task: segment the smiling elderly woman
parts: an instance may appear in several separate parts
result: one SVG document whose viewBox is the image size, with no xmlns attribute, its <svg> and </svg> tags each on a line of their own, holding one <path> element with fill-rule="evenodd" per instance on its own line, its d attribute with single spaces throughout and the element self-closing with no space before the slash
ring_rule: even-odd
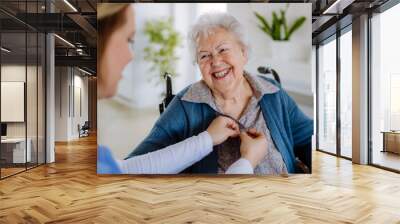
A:
<svg viewBox="0 0 400 224">
<path fill-rule="evenodd" d="M 241 24 L 231 15 L 223 13 L 203 14 L 189 33 L 190 42 L 193 52 L 194 60 L 199 66 L 202 76 L 202 80 L 189 86 L 179 93 L 176 96 L 156 123 L 148 136 L 128 157 L 145 154 L 179 142 L 204 131 L 215 118 L 220 115 L 230 117 L 238 123 L 241 131 L 246 131 L 252 127 L 263 133 L 267 140 L 267 153 L 254 168 L 254 174 L 280 174 L 301 172 L 297 165 L 296 150 L 311 150 L 311 136 L 313 132 L 313 122 L 301 112 L 295 103 L 275 81 L 259 76 L 249 74 L 243 69 L 248 60 L 248 47 Z M 221 144 L 214 146 L 214 150 L 202 159 L 184 171 L 190 173 L 224 173 L 230 165 L 240 158 L 240 138 L 230 138 Z"/>
</svg>

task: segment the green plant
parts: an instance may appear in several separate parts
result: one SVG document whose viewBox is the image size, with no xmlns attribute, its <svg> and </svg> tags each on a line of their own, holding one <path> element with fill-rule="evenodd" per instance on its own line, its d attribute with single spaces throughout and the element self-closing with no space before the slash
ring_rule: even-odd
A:
<svg viewBox="0 0 400 224">
<path fill-rule="evenodd" d="M 179 33 L 173 28 L 172 17 L 167 19 L 160 19 L 148 21 L 145 23 L 144 34 L 148 37 L 149 41 L 149 45 L 144 48 L 144 59 L 152 64 L 149 71 L 155 71 L 159 74 L 155 77 L 159 77 L 158 83 L 162 83 L 164 79 L 164 75 L 167 71 L 173 77 L 177 75 L 175 68 L 176 63 L 179 58 L 175 55 L 175 49 L 179 46 L 181 42 L 181 38 Z"/>
<path fill-rule="evenodd" d="M 258 26 L 263 32 L 270 36 L 273 40 L 282 41 L 288 41 L 293 33 L 302 26 L 306 19 L 306 17 L 302 16 L 298 18 L 293 22 L 291 26 L 290 27 L 287 23 L 286 16 L 286 12 L 288 7 L 286 7 L 285 10 L 280 10 L 280 14 L 279 15 L 275 12 L 276 11 L 272 12 L 272 23 L 269 23 L 265 17 L 260 14 L 256 12 L 254 12 L 255 15 L 260 23 Z"/>
</svg>

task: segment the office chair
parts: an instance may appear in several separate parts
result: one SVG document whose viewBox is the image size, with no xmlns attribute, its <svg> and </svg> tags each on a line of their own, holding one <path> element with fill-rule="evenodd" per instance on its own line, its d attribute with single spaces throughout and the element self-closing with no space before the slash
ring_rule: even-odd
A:
<svg viewBox="0 0 400 224">
<path fill-rule="evenodd" d="M 90 128 L 89 121 L 85 121 L 84 125 L 80 127 L 80 125 L 78 124 L 79 138 L 82 137 L 86 137 L 90 134 L 88 132 Z"/>
</svg>

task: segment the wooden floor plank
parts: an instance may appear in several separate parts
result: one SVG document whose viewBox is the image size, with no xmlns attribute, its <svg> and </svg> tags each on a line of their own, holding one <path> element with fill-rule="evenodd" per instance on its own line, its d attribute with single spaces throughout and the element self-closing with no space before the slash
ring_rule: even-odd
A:
<svg viewBox="0 0 400 224">
<path fill-rule="evenodd" d="M 369 166 L 356 165 L 347 160 L 340 159 L 320 152 L 313 152 L 313 175 L 292 175 L 288 177 L 260 176 L 187 176 L 183 177 L 169 176 L 132 176 L 128 175 L 112 176 L 101 176 L 96 174 L 96 140 L 94 136 L 67 143 L 57 143 L 56 148 L 56 163 L 42 166 L 0 181 L 0 223 L 211 223 L 400 223 L 400 175 Z"/>
</svg>

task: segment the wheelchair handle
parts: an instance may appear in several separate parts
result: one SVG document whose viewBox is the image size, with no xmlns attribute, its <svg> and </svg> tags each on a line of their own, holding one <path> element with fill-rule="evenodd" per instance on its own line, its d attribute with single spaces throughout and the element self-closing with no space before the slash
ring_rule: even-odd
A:
<svg viewBox="0 0 400 224">
<path fill-rule="evenodd" d="M 166 96 L 167 98 L 172 96 L 172 81 L 171 76 L 170 74 L 166 72 L 164 75 L 164 77 L 166 80 Z"/>
<path fill-rule="evenodd" d="M 281 84 L 281 81 L 279 76 L 277 72 L 273 69 L 269 67 L 268 67 L 261 66 L 257 68 L 258 72 L 264 74 L 272 74 L 275 80 L 280 84 Z"/>
</svg>

